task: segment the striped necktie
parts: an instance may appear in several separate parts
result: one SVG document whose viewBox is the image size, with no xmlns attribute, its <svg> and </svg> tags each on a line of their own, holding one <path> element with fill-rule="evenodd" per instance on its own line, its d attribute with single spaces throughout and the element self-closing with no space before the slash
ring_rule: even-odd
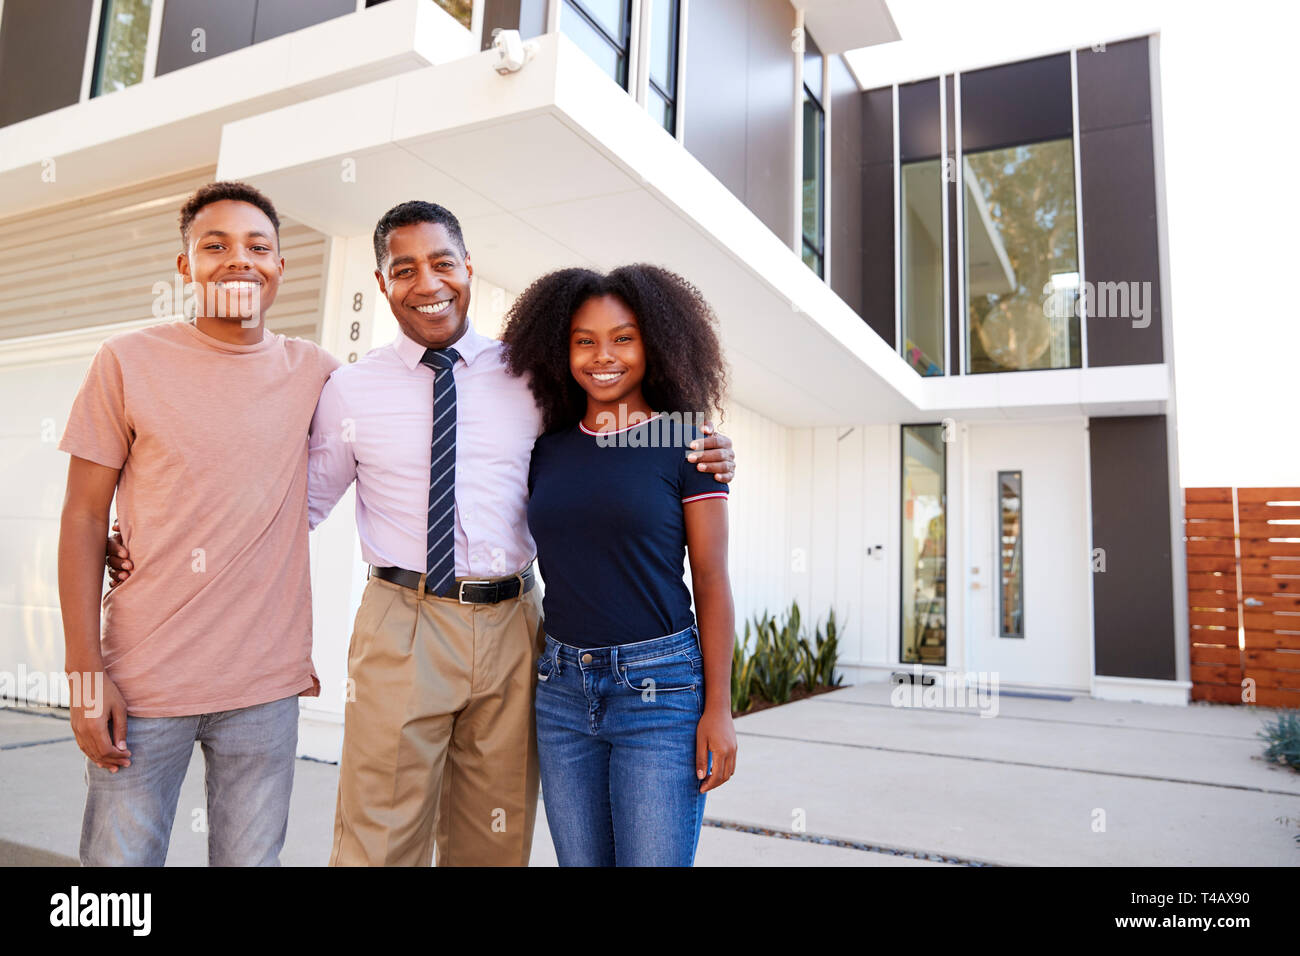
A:
<svg viewBox="0 0 1300 956">
<path fill-rule="evenodd" d="M 456 438 L 456 392 L 452 367 L 460 355 L 454 348 L 427 349 L 420 362 L 435 371 L 433 409 L 431 465 L 427 523 L 426 592 L 445 597 L 455 583 L 455 543 L 454 539 Z"/>
</svg>

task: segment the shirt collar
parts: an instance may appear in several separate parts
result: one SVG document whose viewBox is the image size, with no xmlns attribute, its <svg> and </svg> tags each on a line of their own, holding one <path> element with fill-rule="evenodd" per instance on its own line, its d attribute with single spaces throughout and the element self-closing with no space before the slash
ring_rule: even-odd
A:
<svg viewBox="0 0 1300 956">
<path fill-rule="evenodd" d="M 459 354 L 462 360 L 467 366 L 492 345 L 493 340 L 476 332 L 472 324 L 467 321 L 466 331 L 452 346 Z M 398 355 L 409 370 L 413 370 L 419 365 L 427 348 L 416 342 L 399 329 L 399 334 L 392 344 Z"/>
</svg>

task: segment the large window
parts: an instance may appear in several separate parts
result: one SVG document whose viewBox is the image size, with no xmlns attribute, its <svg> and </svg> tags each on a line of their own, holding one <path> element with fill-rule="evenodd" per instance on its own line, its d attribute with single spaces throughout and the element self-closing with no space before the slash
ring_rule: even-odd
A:
<svg viewBox="0 0 1300 956">
<path fill-rule="evenodd" d="M 563 0 L 560 6 L 559 29 L 572 40 L 624 89 L 628 89 L 629 40 L 631 27 L 630 18 L 630 0 Z"/>
<path fill-rule="evenodd" d="M 902 427 L 901 616 L 900 657 L 901 663 L 946 664 L 946 448 L 942 424 L 929 425 L 907 425 Z"/>
<path fill-rule="evenodd" d="M 1071 303 L 1079 284 L 1076 226 L 1073 142 L 1069 138 L 965 154 L 963 167 L 964 195 L 965 266 L 968 310 L 967 371 L 972 373 L 1030 369 L 1072 368 L 1081 366 L 1079 321 L 1073 308 L 1060 307 L 1063 302 Z"/>
<path fill-rule="evenodd" d="M 1069 54 L 1058 54 L 962 74 L 960 78 L 962 231 L 965 290 L 965 371 L 971 373 L 1081 367 L 1080 324 L 1071 307 L 1080 284 L 1075 191 L 1072 74 Z"/>
<path fill-rule="evenodd" d="M 820 276 L 824 276 L 825 240 L 824 207 L 825 203 L 825 111 L 823 105 L 823 59 L 819 49 L 809 34 L 805 34 L 805 49 L 803 69 L 802 213 L 802 255 L 804 262 Z"/>
<path fill-rule="evenodd" d="M 151 13 L 151 0 L 103 0 L 91 94 L 95 96 L 119 90 L 138 83 L 143 79 Z"/>
<path fill-rule="evenodd" d="M 651 30 L 648 54 L 649 62 L 649 74 L 646 106 L 651 115 L 671 134 L 676 135 L 677 88 L 680 0 L 653 0 L 650 12 Z"/>
</svg>

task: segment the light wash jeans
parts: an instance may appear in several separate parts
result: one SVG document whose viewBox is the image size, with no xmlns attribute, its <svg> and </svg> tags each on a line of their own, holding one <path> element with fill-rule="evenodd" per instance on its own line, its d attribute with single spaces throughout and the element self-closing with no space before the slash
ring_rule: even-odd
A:
<svg viewBox="0 0 1300 956">
<path fill-rule="evenodd" d="M 560 866 L 692 866 L 696 851 L 706 800 L 696 775 L 696 732 L 704 704 L 702 657 L 696 629 L 692 626 L 674 635 L 611 647 L 581 648 L 559 643 L 549 635 L 538 663 L 538 682 L 535 702 L 540 778 L 546 817 Z"/>
<path fill-rule="evenodd" d="M 296 752 L 299 710 L 297 695 L 264 704 L 220 712 L 182 717 L 127 717 L 127 741 L 131 764 L 113 773 L 86 760 L 87 797 L 80 847 L 81 863 L 86 866 L 162 866 L 165 862 L 181 786 L 197 740 L 203 748 L 206 771 L 208 858 L 210 866 L 276 866 L 285 839 Z M 184 824 L 193 825 L 188 812 Z"/>
</svg>

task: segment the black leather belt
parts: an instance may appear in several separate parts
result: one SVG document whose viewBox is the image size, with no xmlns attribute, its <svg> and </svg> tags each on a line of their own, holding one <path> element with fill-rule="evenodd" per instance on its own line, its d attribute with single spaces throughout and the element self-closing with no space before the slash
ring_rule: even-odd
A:
<svg viewBox="0 0 1300 956">
<path fill-rule="evenodd" d="M 515 597 L 532 589 L 534 585 L 533 569 L 531 564 L 518 574 L 494 580 L 484 580 L 458 579 L 455 583 L 455 590 L 449 596 L 456 596 L 461 604 L 492 604 Z M 378 567 L 371 565 L 368 576 L 373 576 L 413 590 L 419 590 L 420 573 L 394 567 Z"/>
</svg>

